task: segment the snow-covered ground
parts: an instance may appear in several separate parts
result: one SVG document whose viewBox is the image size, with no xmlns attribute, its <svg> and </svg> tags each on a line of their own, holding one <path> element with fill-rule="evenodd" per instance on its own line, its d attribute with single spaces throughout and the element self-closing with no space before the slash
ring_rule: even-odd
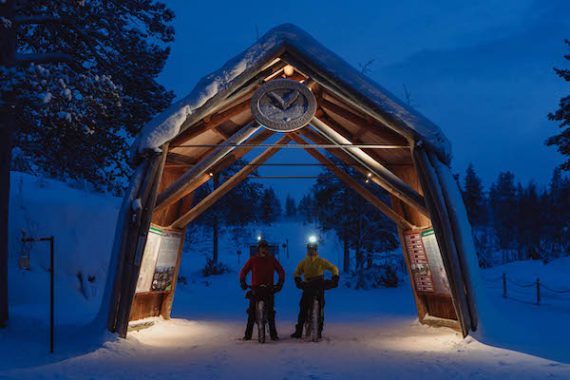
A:
<svg viewBox="0 0 570 380">
<path fill-rule="evenodd" d="M 207 240 L 199 239 L 184 253 L 181 271 L 188 283 L 178 285 L 171 321 L 155 320 L 154 327 L 130 333 L 127 340 L 118 339 L 109 333 L 103 343 L 96 333 L 85 328 L 97 308 L 97 297 L 82 296 L 75 273 L 79 268 L 87 273 L 98 270 L 107 262 L 118 204 L 115 198 L 89 194 L 50 181 L 42 188 L 34 178 L 23 176 L 23 199 L 34 199 L 40 211 L 28 213 L 28 222 L 23 222 L 22 212 L 15 207 L 11 220 L 13 232 L 25 224 L 37 223 L 36 234 L 55 234 L 58 242 L 58 270 L 56 354 L 48 355 L 47 302 L 45 263 L 39 253 L 32 252 L 32 271 L 20 272 L 17 267 L 18 246 L 13 247 L 10 269 L 12 315 L 10 326 L 0 332 L 0 379 L 94 379 L 149 378 L 236 379 L 256 376 L 284 379 L 388 378 L 533 379 L 570 379 L 570 333 L 564 327 L 570 314 L 570 295 L 545 293 L 541 306 L 534 305 L 532 288 L 524 288 L 516 294 L 513 286 L 511 298 L 503 299 L 499 277 L 504 272 L 514 281 L 521 283 L 533 282 L 539 276 L 544 284 L 556 289 L 568 288 L 569 257 L 546 265 L 535 262 L 514 263 L 482 272 L 491 304 L 505 318 L 495 333 L 462 339 L 456 332 L 445 328 L 430 328 L 418 324 L 409 284 L 405 281 L 399 288 L 358 291 L 344 287 L 332 290 L 327 295 L 325 338 L 320 343 L 300 342 L 287 337 L 293 330 L 300 295 L 291 278 L 292 269 L 304 253 L 303 243 L 313 229 L 296 222 L 283 222 L 268 228 L 252 227 L 249 235 L 233 241 L 226 233 L 221 244 L 221 260 L 233 268 L 233 272 L 204 279 L 199 273 L 207 251 Z M 281 248 L 280 259 L 288 274 L 286 285 L 276 300 L 278 329 L 282 340 L 263 345 L 239 340 L 244 330 L 246 301 L 238 285 L 237 270 L 243 263 L 248 242 L 253 242 L 258 232 L 275 244 L 289 240 L 289 257 Z M 322 236 L 321 254 L 335 263 L 340 263 L 340 247 L 332 235 Z M 14 181 L 12 205 L 18 202 L 18 181 Z M 238 258 L 236 252 L 240 247 L 243 254 Z M 79 225 L 78 220 L 87 221 L 87 225 Z M 88 232 L 97 226 L 102 230 Z M 102 290 L 94 286 L 96 295 Z"/>
</svg>

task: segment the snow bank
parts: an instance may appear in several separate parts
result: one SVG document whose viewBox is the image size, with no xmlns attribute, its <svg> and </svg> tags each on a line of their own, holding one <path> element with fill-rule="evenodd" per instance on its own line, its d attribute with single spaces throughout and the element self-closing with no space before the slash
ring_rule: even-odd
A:
<svg viewBox="0 0 570 380">
<path fill-rule="evenodd" d="M 263 36 L 252 46 L 226 63 L 222 68 L 201 79 L 189 95 L 177 102 L 167 110 L 146 125 L 132 146 L 132 153 L 135 157 L 148 149 L 156 149 L 177 135 L 186 118 L 195 112 L 218 93 L 228 88 L 237 80 L 253 74 L 274 58 L 282 48 L 289 49 L 302 56 L 328 77 L 352 93 L 358 94 L 358 98 L 363 98 L 364 103 L 372 108 L 381 115 L 416 138 L 431 146 L 446 164 L 451 160 L 451 145 L 440 129 L 436 125 L 408 106 L 388 91 L 353 67 L 337 55 L 322 45 L 306 32 L 293 24 L 283 24 L 272 29 Z"/>
<path fill-rule="evenodd" d="M 92 193 L 82 190 L 74 189 L 60 182 L 13 172 L 11 182 L 9 233 L 9 302 L 13 313 L 47 321 L 49 298 L 49 244 L 44 242 L 23 245 L 20 240 L 22 230 L 31 237 L 55 236 L 55 283 L 56 315 L 57 323 L 62 324 L 88 321 L 98 311 L 107 277 L 108 267 L 119 203 L 119 199 L 108 195 Z M 19 269 L 19 258 L 24 253 L 30 253 L 30 270 Z"/>
</svg>

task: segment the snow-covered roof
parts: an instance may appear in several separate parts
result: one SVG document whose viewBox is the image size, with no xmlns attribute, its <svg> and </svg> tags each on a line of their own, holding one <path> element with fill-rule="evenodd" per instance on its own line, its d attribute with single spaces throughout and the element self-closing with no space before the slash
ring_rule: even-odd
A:
<svg viewBox="0 0 570 380">
<path fill-rule="evenodd" d="M 187 119 L 194 114 L 218 93 L 230 89 L 244 78 L 253 76 L 278 56 L 288 52 L 304 62 L 334 85 L 350 95 L 374 114 L 387 120 L 393 128 L 400 129 L 404 134 L 413 136 L 414 140 L 432 148 L 444 162 L 448 163 L 451 158 L 451 145 L 439 127 L 404 103 L 388 91 L 321 44 L 305 31 L 292 24 L 283 24 L 272 29 L 246 50 L 229 61 L 218 70 L 202 78 L 189 95 L 181 99 L 148 123 L 142 130 L 132 146 L 132 156 L 138 156 L 149 150 L 155 150 L 178 135 Z"/>
</svg>

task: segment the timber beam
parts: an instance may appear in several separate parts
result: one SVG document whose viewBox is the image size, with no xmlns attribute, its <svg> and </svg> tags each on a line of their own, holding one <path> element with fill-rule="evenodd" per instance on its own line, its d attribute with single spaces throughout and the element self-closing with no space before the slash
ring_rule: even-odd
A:
<svg viewBox="0 0 570 380">
<path fill-rule="evenodd" d="M 250 105 L 249 98 L 226 110 L 207 117 L 199 124 L 192 128 L 188 128 L 171 142 L 171 147 L 175 147 L 184 143 L 210 130 L 214 130 L 217 134 L 223 133 L 217 129 L 221 124 L 238 115 L 249 110 Z"/>
<path fill-rule="evenodd" d="M 407 230 L 416 228 L 416 226 L 411 223 L 397 213 L 390 207 L 380 200 L 370 191 L 356 181 L 348 174 L 342 170 L 333 162 L 316 150 L 316 148 L 304 148 L 308 153 L 318 161 L 324 165 L 349 187 L 369 202 L 385 215 L 399 226 Z M 297 135 L 292 135 L 291 138 L 298 144 L 306 144 L 304 139 Z"/>
<path fill-rule="evenodd" d="M 368 178 L 377 185 L 381 187 L 390 193 L 383 182 L 379 180 L 376 176 L 369 176 L 370 171 L 357 160 L 352 156 L 346 152 L 340 149 L 329 149 L 325 148 L 325 150 L 333 156 L 340 160 L 345 164 L 354 166 L 356 170 L 360 172 L 364 176 Z M 318 144 L 323 144 L 329 141 L 325 138 L 316 132 L 310 129 L 306 128 L 300 132 L 301 134 L 312 142 Z M 429 215 L 426 215 L 418 209 L 423 215 L 429 217 Z M 396 197 L 398 199 L 402 198 Z M 412 204 L 411 206 L 415 208 Z"/>
<path fill-rule="evenodd" d="M 275 134 L 275 132 L 265 129 L 250 139 L 250 141 L 252 146 L 250 146 L 234 150 L 225 157 L 216 165 L 211 168 L 210 171 L 215 172 L 219 172 L 223 171 L 254 149 L 253 146 L 263 142 Z M 199 187 L 210 180 L 213 177 L 208 173 L 203 173 L 203 174 L 186 183 L 186 186 L 184 190 L 185 195 L 183 197 L 193 192 Z M 158 212 L 179 201 L 174 200 L 159 208 L 155 208 L 154 213 Z"/>
<path fill-rule="evenodd" d="M 197 180 L 205 174 L 231 152 L 240 144 L 245 141 L 261 128 L 256 122 L 252 122 L 247 125 L 238 131 L 227 140 L 216 148 L 186 172 L 176 181 L 158 195 L 156 204 L 155 211 L 159 211 L 179 200 L 187 194 L 195 190 L 198 186 L 192 188 L 191 184 L 195 184 Z"/>
<path fill-rule="evenodd" d="M 280 147 L 270 147 L 257 157 L 251 161 L 249 165 L 243 168 L 230 178 L 223 183 L 211 193 L 202 200 L 195 206 L 177 219 L 169 228 L 182 228 L 197 218 L 231 190 L 240 183 L 250 174 L 257 169 L 258 166 L 267 160 L 279 151 Z M 276 144 L 286 144 L 292 139 L 288 134 L 276 142 Z"/>
<path fill-rule="evenodd" d="M 430 216 L 426 207 L 424 198 L 411 187 L 368 154 L 359 148 L 347 147 L 344 145 L 350 145 L 352 142 L 336 131 L 317 117 L 313 117 L 311 124 L 323 137 L 335 144 L 339 145 L 341 149 L 360 163 L 373 174 L 386 190 L 408 204 L 421 211 L 423 215 Z"/>
</svg>

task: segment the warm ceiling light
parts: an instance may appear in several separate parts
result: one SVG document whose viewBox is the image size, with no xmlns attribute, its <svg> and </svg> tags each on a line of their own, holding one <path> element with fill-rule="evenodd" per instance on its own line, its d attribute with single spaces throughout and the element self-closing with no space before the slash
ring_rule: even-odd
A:
<svg viewBox="0 0 570 380">
<path fill-rule="evenodd" d="M 290 65 L 286 65 L 284 68 L 284 74 L 287 76 L 291 76 L 293 75 L 295 71 L 294 67 Z"/>
<path fill-rule="evenodd" d="M 214 173 L 212 172 L 210 172 L 208 173 L 210 177 L 213 177 L 214 175 Z"/>
<path fill-rule="evenodd" d="M 368 172 L 367 177 L 370 178 L 372 177 L 372 173 Z"/>
</svg>

